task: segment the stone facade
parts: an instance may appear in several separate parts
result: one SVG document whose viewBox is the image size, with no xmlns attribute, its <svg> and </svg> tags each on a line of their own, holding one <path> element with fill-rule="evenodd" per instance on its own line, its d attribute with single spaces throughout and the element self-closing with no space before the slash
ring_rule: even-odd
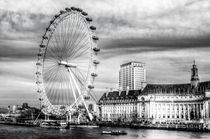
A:
<svg viewBox="0 0 210 139">
<path fill-rule="evenodd" d="M 196 90 L 192 89 L 191 88 L 191 84 L 169 85 L 156 85 L 148 84 L 146 87 L 138 97 L 137 111 L 139 120 L 140 119 L 149 119 L 153 121 L 154 122 L 161 122 L 166 121 L 170 123 L 184 122 L 195 121 L 200 121 L 205 120 L 210 118 L 209 112 L 210 106 L 209 107 L 210 97 L 206 94 L 208 94 L 208 88 L 210 88 L 210 82 L 201 82 Z"/>
<path fill-rule="evenodd" d="M 134 90 L 130 91 L 124 91 L 120 92 L 114 91 L 115 92 L 104 93 L 104 94 L 99 101 L 100 107 L 100 115 L 102 119 L 102 121 L 120 121 L 118 120 L 125 121 L 130 121 L 135 118 L 137 111 L 137 103 L 138 95 L 140 94 L 140 90 Z"/>
<path fill-rule="evenodd" d="M 132 90 L 136 90 L 143 89 L 145 87 L 146 81 L 146 73 L 145 64 L 141 62 L 132 61 L 121 65 L 120 67 L 119 74 L 119 87 L 121 91 L 125 91 L 129 89 Z"/>
<path fill-rule="evenodd" d="M 142 90 L 130 90 L 121 92 L 117 91 L 105 93 L 103 95 L 99 101 L 101 121 L 149 121 L 153 123 L 165 123 L 170 124 L 183 123 L 198 122 L 205 123 L 209 123 L 210 119 L 210 81 L 203 82 L 199 82 L 197 66 L 193 64 L 191 79 L 191 83 L 183 84 L 149 84 Z"/>
</svg>

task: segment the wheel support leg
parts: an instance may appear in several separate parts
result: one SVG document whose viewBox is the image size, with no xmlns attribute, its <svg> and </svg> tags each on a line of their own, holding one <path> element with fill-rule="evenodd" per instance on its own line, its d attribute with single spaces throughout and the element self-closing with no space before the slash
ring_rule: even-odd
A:
<svg viewBox="0 0 210 139">
<path fill-rule="evenodd" d="M 90 119 L 92 121 L 93 118 L 91 113 L 90 113 L 86 104 L 84 100 L 83 94 L 82 94 L 80 89 L 77 83 L 76 82 L 74 75 L 73 75 L 71 70 L 68 66 L 68 70 L 73 81 L 79 94 L 81 97 L 81 99 L 84 105 Z"/>
</svg>

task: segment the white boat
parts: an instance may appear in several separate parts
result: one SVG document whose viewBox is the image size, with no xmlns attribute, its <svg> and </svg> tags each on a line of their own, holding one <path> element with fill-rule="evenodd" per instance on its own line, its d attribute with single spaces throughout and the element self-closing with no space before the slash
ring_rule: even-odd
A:
<svg viewBox="0 0 210 139">
<path fill-rule="evenodd" d="M 113 132 L 111 131 L 102 131 L 101 134 L 111 134 Z"/>
<path fill-rule="evenodd" d="M 105 134 L 116 135 L 127 135 L 127 132 L 119 130 L 115 131 L 102 131 L 101 134 Z"/>
<path fill-rule="evenodd" d="M 79 123 L 81 124 L 70 124 L 70 127 L 74 127 L 83 128 L 98 128 L 99 126 L 95 124 Z"/>
<path fill-rule="evenodd" d="M 72 124 L 74 125 L 70 125 L 70 127 L 74 127 L 83 128 L 98 128 L 100 126 L 96 125 L 84 125 L 76 124 Z"/>
<path fill-rule="evenodd" d="M 67 123 L 63 121 L 49 120 L 43 120 L 45 121 L 41 121 L 40 126 L 40 127 L 47 128 L 51 128 L 60 129 L 67 128 L 68 127 Z"/>
</svg>

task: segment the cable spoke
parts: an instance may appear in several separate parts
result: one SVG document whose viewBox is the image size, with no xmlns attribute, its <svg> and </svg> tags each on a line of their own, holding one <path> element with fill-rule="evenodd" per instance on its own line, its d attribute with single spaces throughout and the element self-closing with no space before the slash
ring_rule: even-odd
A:
<svg viewBox="0 0 210 139">
<path fill-rule="evenodd" d="M 49 103 L 52 110 L 47 110 L 53 113 L 60 114 L 60 106 L 63 105 L 70 107 L 76 104 L 77 105 L 80 101 L 87 107 L 84 101 L 83 95 L 89 93 L 94 100 L 95 98 L 91 93 L 87 83 L 92 82 L 92 77 L 90 74 L 92 67 L 93 53 L 92 46 L 92 32 L 90 32 L 89 25 L 85 22 L 85 18 L 76 12 L 67 12 L 54 19 L 52 24 L 50 24 L 51 31 L 46 33 L 48 43 L 43 42 L 47 48 L 39 48 L 40 53 L 45 51 L 44 56 L 39 56 L 39 60 L 43 61 L 43 65 L 37 67 L 38 72 L 40 67 L 43 74 L 39 76 L 43 79 L 42 84 L 45 90 L 46 99 L 44 97 L 46 103 L 50 102 Z"/>
</svg>

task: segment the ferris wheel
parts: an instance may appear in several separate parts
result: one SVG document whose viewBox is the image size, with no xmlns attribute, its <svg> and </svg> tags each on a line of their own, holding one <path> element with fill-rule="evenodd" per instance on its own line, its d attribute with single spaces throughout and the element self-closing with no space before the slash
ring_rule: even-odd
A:
<svg viewBox="0 0 210 139">
<path fill-rule="evenodd" d="M 72 8 L 67 8 L 58 14 L 54 16 L 53 20 L 51 20 L 49 26 L 47 27 L 42 39 L 37 57 L 37 70 L 36 75 L 37 79 L 36 83 L 38 87 L 39 100 L 42 108 L 42 112 L 49 115 L 52 114 L 60 116 L 66 114 L 66 112 L 70 112 L 75 111 L 81 103 L 85 108 L 87 112 L 90 119 L 92 119 L 91 113 L 89 111 L 86 102 L 92 96 L 92 92 L 94 80 L 97 76 L 96 69 L 99 62 L 97 58 L 97 55 L 100 50 L 97 46 L 97 42 L 99 39 L 94 32 L 97 29 L 91 24 L 92 20 L 87 13 L 83 11 L 79 8 L 71 7 Z"/>
</svg>

